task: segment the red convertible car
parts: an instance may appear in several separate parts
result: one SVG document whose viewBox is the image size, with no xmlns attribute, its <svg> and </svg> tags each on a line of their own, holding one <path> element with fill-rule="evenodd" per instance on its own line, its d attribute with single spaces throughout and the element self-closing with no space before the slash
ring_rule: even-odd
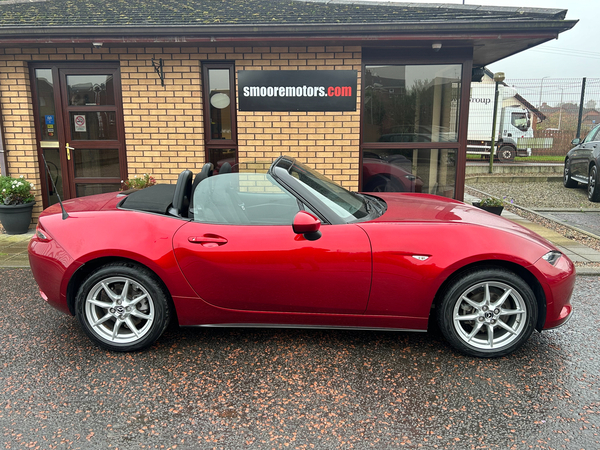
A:
<svg viewBox="0 0 600 450">
<path fill-rule="evenodd" d="M 478 357 L 495 357 L 508 354 L 521 346 L 534 330 L 557 328 L 572 316 L 570 301 L 575 279 L 573 263 L 545 239 L 511 222 L 455 200 L 418 193 L 357 194 L 348 191 L 294 159 L 284 156 L 265 166 L 249 163 L 248 170 L 230 174 L 225 166 L 213 177 L 208 163 L 194 179 L 191 170 L 182 171 L 176 185 L 157 185 L 138 191 L 109 193 L 66 201 L 63 208 L 56 204 L 43 212 L 29 250 L 31 267 L 43 299 L 59 310 L 76 317 L 89 337 L 99 346 L 115 351 L 132 351 L 148 347 L 159 338 L 171 320 L 183 326 L 351 328 L 426 331 L 431 321 L 436 321 L 448 342 L 461 352 Z"/>
</svg>

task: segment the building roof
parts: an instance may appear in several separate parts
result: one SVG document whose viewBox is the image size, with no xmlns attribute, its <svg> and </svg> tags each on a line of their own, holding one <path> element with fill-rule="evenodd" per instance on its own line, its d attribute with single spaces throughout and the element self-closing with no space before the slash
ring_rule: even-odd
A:
<svg viewBox="0 0 600 450">
<path fill-rule="evenodd" d="M 31 44 L 36 45 L 70 43 L 76 44 L 101 39 L 106 43 L 145 43 L 175 42 L 179 45 L 202 42 L 233 43 L 255 41 L 275 45 L 287 42 L 320 43 L 349 43 L 366 46 L 395 46 L 400 39 L 404 42 L 445 39 L 448 45 L 473 47 L 477 40 L 474 58 L 475 65 L 483 65 L 557 37 L 559 33 L 571 28 L 577 21 L 565 20 L 567 10 L 514 7 L 497 7 L 470 5 L 329 0 L 28 0 L 0 0 L 0 46 Z"/>
<path fill-rule="evenodd" d="M 329 0 L 318 1 L 296 0 L 141 0 L 135 1 L 101 0 L 6 0 L 0 3 L 0 26 L 52 27 L 103 26 L 117 25 L 126 26 L 155 26 L 236 24 L 333 24 L 435 22 L 493 21 L 529 22 L 543 20 L 561 20 L 565 18 L 566 10 L 478 6 L 471 5 L 433 4 Z"/>
</svg>

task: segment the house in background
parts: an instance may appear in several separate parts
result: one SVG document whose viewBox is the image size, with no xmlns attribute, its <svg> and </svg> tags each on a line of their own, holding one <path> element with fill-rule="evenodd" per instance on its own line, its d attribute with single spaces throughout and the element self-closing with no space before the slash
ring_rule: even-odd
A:
<svg viewBox="0 0 600 450">
<path fill-rule="evenodd" d="M 258 158 L 271 159 L 283 154 L 298 157 L 353 191 L 365 187 L 365 164 L 375 159 L 391 164 L 400 158 L 409 161 L 408 168 L 423 182 L 421 191 L 463 199 L 470 83 L 474 70 L 550 40 L 574 26 L 577 21 L 565 20 L 566 10 L 360 1 L 260 0 L 147 0 L 144 5 L 116 0 L 89 0 L 77 3 L 67 0 L 23 1 L 0 2 L 0 116 L 1 120 L 0 167 L 2 173 L 25 176 L 40 187 L 36 212 L 57 201 L 57 193 L 66 199 L 119 189 L 122 180 L 149 172 L 163 182 L 172 182 L 183 169 L 197 170 L 208 160 L 218 167 L 223 161 L 244 162 Z M 377 174 L 385 180 L 394 177 L 391 172 Z M 49 170 L 43 166 L 42 154 L 47 159 Z M 390 182 L 385 190 L 399 186 Z M 55 192 L 49 177 L 58 185 Z"/>
</svg>

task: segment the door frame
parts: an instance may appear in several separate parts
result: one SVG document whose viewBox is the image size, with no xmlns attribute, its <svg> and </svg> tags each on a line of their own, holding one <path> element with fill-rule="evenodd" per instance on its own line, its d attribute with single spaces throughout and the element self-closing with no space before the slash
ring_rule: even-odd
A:
<svg viewBox="0 0 600 450">
<path fill-rule="evenodd" d="M 128 175 L 122 92 L 120 72 L 120 64 L 115 62 L 33 62 L 29 64 L 30 82 L 36 134 L 36 143 L 41 185 L 41 191 L 44 209 L 49 206 L 47 187 L 49 183 L 43 157 L 44 147 L 42 141 L 38 94 L 35 71 L 39 69 L 51 70 L 54 94 L 55 115 L 57 142 L 47 147 L 59 148 L 60 155 L 61 171 L 63 175 L 63 200 L 76 197 L 74 162 L 73 157 L 68 161 L 66 148 L 69 122 L 69 109 L 65 83 L 67 74 L 80 74 L 84 75 L 112 71 L 114 76 L 115 98 L 116 126 L 119 160 L 119 167 L 121 179 L 126 179 Z M 102 144 L 92 144 L 91 148 L 100 148 Z M 114 144 L 116 141 L 107 141 Z"/>
</svg>

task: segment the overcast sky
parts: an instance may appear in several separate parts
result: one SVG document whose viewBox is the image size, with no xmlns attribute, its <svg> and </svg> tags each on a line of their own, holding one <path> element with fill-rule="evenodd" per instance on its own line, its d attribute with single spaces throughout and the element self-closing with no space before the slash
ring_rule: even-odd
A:
<svg viewBox="0 0 600 450">
<path fill-rule="evenodd" d="M 545 77 L 558 78 L 600 78 L 600 47 L 598 37 L 600 33 L 600 0 L 465 0 L 466 5 L 479 5 L 563 9 L 568 9 L 566 19 L 580 20 L 572 29 L 560 34 L 559 38 L 512 56 L 493 64 L 488 67 L 493 72 L 505 72 L 507 78 L 513 79 L 522 78 L 541 78 Z M 462 4 L 463 0 L 402 0 L 407 2 L 418 3 L 437 3 Z"/>
</svg>

